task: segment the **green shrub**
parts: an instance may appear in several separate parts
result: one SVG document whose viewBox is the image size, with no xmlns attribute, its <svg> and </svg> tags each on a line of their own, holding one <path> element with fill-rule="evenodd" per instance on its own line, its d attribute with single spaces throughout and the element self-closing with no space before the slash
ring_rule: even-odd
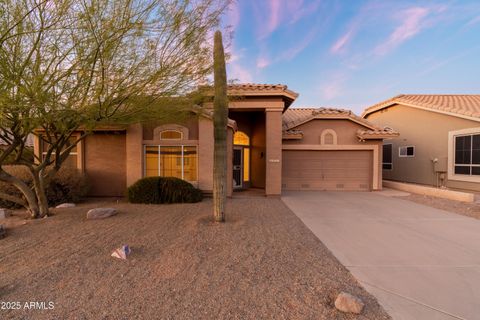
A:
<svg viewBox="0 0 480 320">
<path fill-rule="evenodd" d="M 127 189 L 129 203 L 136 203 L 151 204 L 172 203 L 192 203 L 201 201 L 203 197 L 201 191 L 185 181 L 174 177 L 148 177 L 139 180 Z"/>
<path fill-rule="evenodd" d="M 70 202 L 77 202 L 87 194 L 89 186 L 87 179 L 78 169 L 64 167 L 60 169 L 49 182 L 46 188 L 46 193 L 49 204 L 49 206 L 55 206 L 61 203 Z M 33 180 L 27 168 L 23 166 L 4 166 L 5 171 L 23 180 L 27 185 L 32 186 L 33 184 Z M 21 192 L 16 188 L 10 184 L 6 183 L 0 181 L 0 190 L 8 194 L 23 198 Z M 19 205 L 6 200 L 0 199 L 0 207 L 15 209 L 20 208 Z"/>
</svg>

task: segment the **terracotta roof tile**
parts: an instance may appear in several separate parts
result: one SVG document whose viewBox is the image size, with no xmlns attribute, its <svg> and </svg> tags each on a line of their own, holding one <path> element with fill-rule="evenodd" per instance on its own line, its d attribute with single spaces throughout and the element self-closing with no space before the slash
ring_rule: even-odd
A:
<svg viewBox="0 0 480 320">
<path fill-rule="evenodd" d="M 442 111 L 469 117 L 480 118 L 480 95 L 440 95 L 418 94 L 401 94 L 390 99 L 366 108 L 362 115 L 364 117 L 373 112 L 387 107 L 393 104 L 403 104 L 416 106 L 433 110 L 434 111 Z"/>
<path fill-rule="evenodd" d="M 228 89 L 243 90 L 285 90 L 289 88 L 285 85 L 279 84 L 263 84 L 247 83 L 244 83 L 240 84 L 234 84 L 228 85 Z"/>
<path fill-rule="evenodd" d="M 303 123 L 315 118 L 349 118 L 369 128 L 373 129 L 376 127 L 366 120 L 355 115 L 351 110 L 335 108 L 327 108 L 324 107 L 320 108 L 291 108 L 284 112 L 283 117 L 283 129 L 286 130 L 293 128 Z"/>
<path fill-rule="evenodd" d="M 373 130 L 369 130 L 361 129 L 357 130 L 357 136 L 361 139 L 371 138 L 375 138 L 377 135 L 380 139 L 387 136 L 392 137 L 399 136 L 399 133 L 390 128 L 386 128 L 380 129 L 382 128 L 377 128 Z"/>
<path fill-rule="evenodd" d="M 373 139 L 376 135 L 380 138 L 388 136 L 396 136 L 399 134 L 390 128 L 385 128 L 383 129 L 375 126 L 366 120 L 356 115 L 351 111 L 346 109 L 330 108 L 291 108 L 284 112 L 282 119 L 284 135 L 291 131 L 297 131 L 294 128 L 313 119 L 349 119 L 362 125 L 366 128 L 357 131 L 357 135 L 361 138 L 365 138 L 369 137 Z"/>
<path fill-rule="evenodd" d="M 250 94 L 257 95 L 266 94 L 270 95 L 275 94 L 279 94 L 284 95 L 294 100 L 298 97 L 298 93 L 295 92 L 288 89 L 287 85 L 279 84 L 265 84 L 245 83 L 240 84 L 234 84 L 228 85 L 229 94 L 246 94 L 246 95 Z"/>
</svg>

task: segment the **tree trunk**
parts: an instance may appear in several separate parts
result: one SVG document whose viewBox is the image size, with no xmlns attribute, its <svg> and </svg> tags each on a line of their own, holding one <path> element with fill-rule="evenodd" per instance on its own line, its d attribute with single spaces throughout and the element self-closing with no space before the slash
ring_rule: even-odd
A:
<svg viewBox="0 0 480 320">
<path fill-rule="evenodd" d="M 214 101 L 214 159 L 213 182 L 214 218 L 215 222 L 225 222 L 225 207 L 227 191 L 227 134 L 228 112 L 227 87 L 227 83 L 224 52 L 222 40 L 222 35 L 220 31 L 216 31 L 214 38 L 214 86 L 215 90 Z"/>
<path fill-rule="evenodd" d="M 27 206 L 26 207 L 30 213 L 30 217 L 34 219 L 40 217 L 40 210 L 35 193 L 33 191 L 27 184 L 20 179 L 7 173 L 4 171 L 0 171 L 0 180 L 11 184 L 17 188 L 22 194 L 25 198 Z"/>
<path fill-rule="evenodd" d="M 32 169 L 31 173 L 33 177 L 34 188 L 38 202 L 39 213 L 38 218 L 42 218 L 49 215 L 49 211 L 48 200 L 46 194 L 45 181 L 43 177 L 43 173 L 44 171 L 43 169 L 39 170 Z"/>
</svg>

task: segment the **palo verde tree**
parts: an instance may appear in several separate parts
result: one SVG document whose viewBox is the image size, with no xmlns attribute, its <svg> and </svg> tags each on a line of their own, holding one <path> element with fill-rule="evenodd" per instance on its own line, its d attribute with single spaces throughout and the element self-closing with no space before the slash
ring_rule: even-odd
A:
<svg viewBox="0 0 480 320">
<path fill-rule="evenodd" d="M 227 188 L 227 136 L 228 114 L 227 82 L 224 50 L 222 40 L 222 35 L 220 31 L 216 31 L 214 37 L 214 161 L 213 184 L 214 208 L 214 220 L 217 222 L 225 222 L 225 208 Z"/>
<path fill-rule="evenodd" d="M 190 100 L 184 96 L 211 72 L 212 50 L 208 43 L 213 31 L 218 28 L 220 18 L 228 4 L 228 0 L 104 0 L 2 0 L 0 4 L 0 137 L 8 145 L 0 151 L 0 181 L 12 184 L 22 193 L 23 197 L 16 197 L 0 191 L 0 197 L 26 207 L 34 219 L 48 215 L 48 203 L 45 192 L 48 181 L 61 167 L 76 144 L 98 126 L 117 124 L 123 125 L 148 119 L 162 119 L 177 117 L 189 107 Z M 36 134 L 43 146 L 42 152 L 32 160 L 25 147 L 28 135 Z M 27 168 L 32 178 L 33 186 L 4 170 L 6 165 L 18 165 Z"/>
</svg>

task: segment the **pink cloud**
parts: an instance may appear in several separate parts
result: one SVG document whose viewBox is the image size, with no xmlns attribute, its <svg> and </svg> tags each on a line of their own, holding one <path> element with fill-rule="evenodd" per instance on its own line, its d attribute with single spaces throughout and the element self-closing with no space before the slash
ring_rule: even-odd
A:
<svg viewBox="0 0 480 320">
<path fill-rule="evenodd" d="M 259 57 L 257 60 L 256 64 L 257 68 L 259 68 L 261 69 L 266 67 L 271 64 L 271 61 L 268 59 L 264 57 Z"/>
<path fill-rule="evenodd" d="M 268 37 L 282 25 L 287 26 L 295 23 L 306 16 L 316 12 L 322 0 L 315 0 L 308 3 L 304 3 L 304 0 L 262 0 L 253 2 L 253 13 L 256 18 L 256 32 L 260 41 Z"/>
<path fill-rule="evenodd" d="M 423 29 L 424 25 L 424 21 L 426 17 L 430 11 L 428 8 L 417 7 L 413 7 L 405 10 L 400 13 L 398 17 L 401 22 L 390 35 L 387 40 L 376 47 L 374 51 L 375 55 L 384 55 L 393 50 L 407 40 L 411 38 L 417 34 Z"/>
<path fill-rule="evenodd" d="M 290 15 L 289 16 L 291 25 L 292 24 L 293 24 L 300 20 L 304 17 L 308 15 L 316 12 L 322 1 L 320 0 L 314 1 L 307 4 L 306 3 L 305 5 L 303 0 L 290 0 L 287 2 L 287 6 L 288 12 L 292 14 Z"/>
<path fill-rule="evenodd" d="M 238 5 L 237 1 L 232 1 L 227 9 L 226 16 L 226 21 L 229 26 L 234 30 L 236 29 L 240 22 L 240 9 Z"/>
<path fill-rule="evenodd" d="M 289 48 L 280 56 L 280 60 L 290 60 L 292 59 L 300 53 L 311 44 L 318 32 L 319 26 L 316 27 L 311 29 L 305 37 L 298 44 L 294 45 Z"/>
<path fill-rule="evenodd" d="M 347 82 L 347 77 L 345 73 L 338 71 L 331 76 L 328 82 L 326 82 L 322 85 L 320 87 L 320 92 L 323 99 L 327 100 L 331 100 L 341 95 L 344 91 L 344 87 L 346 80 Z"/>
<path fill-rule="evenodd" d="M 466 25 L 468 27 L 470 27 L 479 23 L 480 21 L 480 15 L 470 20 Z"/>
<path fill-rule="evenodd" d="M 333 54 L 337 54 L 341 53 L 345 51 L 345 48 L 350 41 L 354 32 L 354 30 L 353 28 L 348 31 L 334 43 L 334 45 L 330 48 L 330 52 Z"/>
<path fill-rule="evenodd" d="M 352 42 L 354 37 L 365 24 L 367 20 L 371 19 L 376 17 L 378 13 L 381 9 L 381 5 L 375 2 L 370 2 L 366 5 L 362 6 L 359 12 L 350 22 L 347 28 L 345 33 L 339 38 L 335 42 L 330 49 L 331 54 L 338 54 L 345 53 L 348 45 Z"/>
<path fill-rule="evenodd" d="M 253 77 L 250 71 L 245 68 L 239 64 L 237 63 L 233 63 L 228 65 L 228 80 L 237 80 L 243 83 L 249 83 L 253 82 Z"/>
<path fill-rule="evenodd" d="M 259 39 L 267 38 L 270 34 L 276 30 L 280 23 L 282 12 L 282 6 L 279 0 L 270 0 L 266 1 L 254 2 L 254 13 L 256 14 L 257 30 L 257 34 L 259 35 Z"/>
</svg>

